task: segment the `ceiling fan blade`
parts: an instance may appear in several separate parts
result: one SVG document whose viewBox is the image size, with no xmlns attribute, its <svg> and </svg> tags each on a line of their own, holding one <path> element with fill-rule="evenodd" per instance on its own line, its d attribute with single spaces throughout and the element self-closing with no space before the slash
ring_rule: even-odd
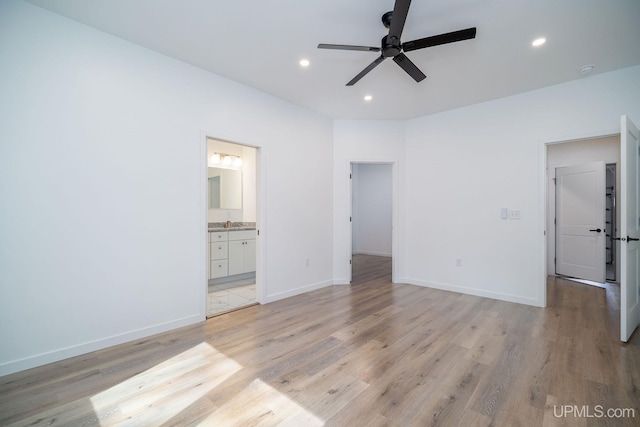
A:
<svg viewBox="0 0 640 427">
<path fill-rule="evenodd" d="M 394 38 L 399 44 L 401 36 L 403 30 L 410 6 L 411 0 L 396 0 L 394 7 L 390 25 L 389 30 L 389 41 L 393 43 Z"/>
<path fill-rule="evenodd" d="M 350 81 L 345 85 L 348 86 L 352 86 L 356 83 L 363 77 L 372 70 L 383 61 L 387 58 L 380 56 Z"/>
<path fill-rule="evenodd" d="M 317 47 L 321 49 L 331 49 L 342 50 L 365 51 L 378 52 L 382 49 L 379 47 L 362 46 L 350 45 L 324 44 L 319 44 Z"/>
<path fill-rule="evenodd" d="M 402 53 L 400 53 L 393 58 L 396 63 L 405 71 L 417 82 L 423 81 L 426 77 L 418 67 L 411 61 L 410 61 L 408 57 Z"/>
<path fill-rule="evenodd" d="M 402 48 L 405 52 L 439 45 L 461 41 L 475 38 L 476 34 L 476 28 L 474 27 L 462 30 L 441 34 L 403 43 Z"/>
</svg>

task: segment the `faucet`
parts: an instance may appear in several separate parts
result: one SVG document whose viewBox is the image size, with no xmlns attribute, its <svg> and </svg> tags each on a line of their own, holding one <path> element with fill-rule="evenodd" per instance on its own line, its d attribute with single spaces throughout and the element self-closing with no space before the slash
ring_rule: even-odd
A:
<svg viewBox="0 0 640 427">
<path fill-rule="evenodd" d="M 229 221 L 226 221 L 224 228 L 232 228 L 233 226 L 233 225 L 232 221 L 228 220 Z"/>
</svg>

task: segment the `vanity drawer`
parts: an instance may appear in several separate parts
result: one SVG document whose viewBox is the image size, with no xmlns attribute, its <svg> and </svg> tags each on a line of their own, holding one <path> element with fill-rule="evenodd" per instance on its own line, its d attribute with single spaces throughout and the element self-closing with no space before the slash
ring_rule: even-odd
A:
<svg viewBox="0 0 640 427">
<path fill-rule="evenodd" d="M 211 261 L 210 265 L 211 273 L 211 279 L 217 278 L 224 277 L 228 276 L 228 264 L 226 259 L 222 260 L 217 260 Z"/>
<path fill-rule="evenodd" d="M 256 239 L 256 230 L 239 230 L 235 231 L 229 231 L 228 234 L 229 234 L 228 238 L 230 241 Z"/>
<path fill-rule="evenodd" d="M 210 248 L 211 260 L 219 260 L 228 258 L 228 242 L 210 242 Z"/>
<path fill-rule="evenodd" d="M 216 242 L 225 241 L 225 243 L 228 239 L 228 232 L 224 231 L 225 232 L 209 232 L 210 242 Z"/>
</svg>

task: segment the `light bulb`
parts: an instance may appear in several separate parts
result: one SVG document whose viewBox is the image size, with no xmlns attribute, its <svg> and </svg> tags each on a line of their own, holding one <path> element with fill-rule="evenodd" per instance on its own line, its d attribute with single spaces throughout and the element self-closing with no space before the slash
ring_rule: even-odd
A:
<svg viewBox="0 0 640 427">
<path fill-rule="evenodd" d="M 240 157 L 236 157 L 233 161 L 233 166 L 238 168 L 241 167 L 243 163 L 241 158 Z"/>
<path fill-rule="evenodd" d="M 214 153 L 210 158 L 210 162 L 214 164 L 220 163 L 220 155 L 216 153 Z"/>
</svg>

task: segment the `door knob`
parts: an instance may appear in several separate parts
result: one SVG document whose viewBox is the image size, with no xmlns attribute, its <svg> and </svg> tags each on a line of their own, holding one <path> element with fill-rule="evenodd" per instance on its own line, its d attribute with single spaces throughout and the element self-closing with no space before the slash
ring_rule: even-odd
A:
<svg viewBox="0 0 640 427">
<path fill-rule="evenodd" d="M 602 230 L 599 228 L 595 229 L 590 229 L 589 231 L 600 233 Z"/>
</svg>

